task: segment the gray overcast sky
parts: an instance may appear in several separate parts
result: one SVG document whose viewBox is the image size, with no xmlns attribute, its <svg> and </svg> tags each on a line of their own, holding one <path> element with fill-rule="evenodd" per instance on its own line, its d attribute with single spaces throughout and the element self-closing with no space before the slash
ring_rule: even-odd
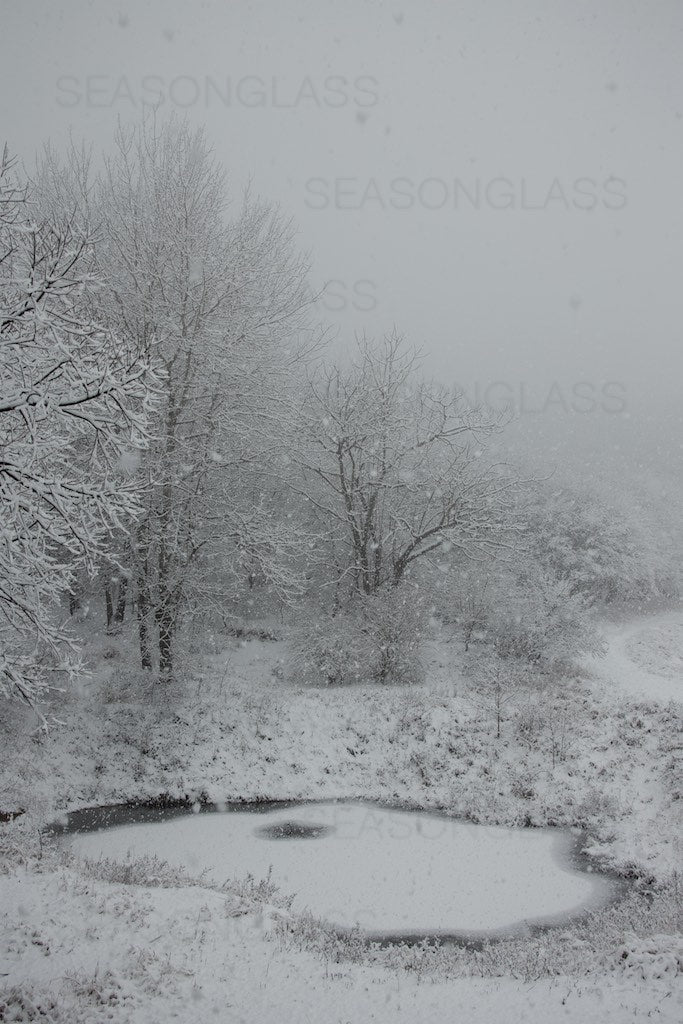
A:
<svg viewBox="0 0 683 1024">
<path fill-rule="evenodd" d="M 314 286 L 334 280 L 319 312 L 340 328 L 340 344 L 357 328 L 378 334 L 395 324 L 431 352 L 431 367 L 445 380 L 471 388 L 503 381 L 517 398 L 523 385 L 541 405 L 553 380 L 559 382 L 561 405 L 577 382 L 618 382 L 638 416 L 678 397 L 682 373 L 683 95 L 683 2 L 679 0 L 473 0 L 403 3 L 270 0 L 263 2 L 140 0 L 134 3 L 4 0 L 0 49 L 1 134 L 28 164 L 46 137 L 61 145 L 70 130 L 99 146 L 108 144 L 116 121 L 139 118 L 144 99 L 204 124 L 237 189 L 251 176 L 258 191 L 279 201 L 300 225 L 301 246 L 312 253 Z"/>
</svg>

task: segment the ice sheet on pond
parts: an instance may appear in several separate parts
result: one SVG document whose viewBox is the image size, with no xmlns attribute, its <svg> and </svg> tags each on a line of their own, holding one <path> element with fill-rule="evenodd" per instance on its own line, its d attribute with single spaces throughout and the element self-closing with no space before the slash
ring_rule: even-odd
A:
<svg viewBox="0 0 683 1024">
<path fill-rule="evenodd" d="M 70 837 L 70 842 L 83 856 L 122 859 L 152 854 L 196 873 L 207 870 L 215 882 L 250 874 L 258 880 L 272 870 L 272 877 L 284 893 L 295 893 L 293 911 L 307 910 L 341 928 L 359 926 L 369 933 L 488 933 L 560 919 L 610 900 L 614 887 L 604 875 L 581 872 L 571 860 L 576 838 L 569 832 L 553 829 L 517 829 L 477 825 L 431 813 L 393 810 L 361 802 L 303 804 L 257 813 L 249 811 L 182 816 L 161 823 L 129 825 Z"/>
</svg>

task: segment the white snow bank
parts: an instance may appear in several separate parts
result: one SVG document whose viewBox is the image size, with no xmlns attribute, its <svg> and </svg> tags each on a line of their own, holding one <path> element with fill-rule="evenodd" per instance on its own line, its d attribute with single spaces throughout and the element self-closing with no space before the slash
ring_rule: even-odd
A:
<svg viewBox="0 0 683 1024">
<path fill-rule="evenodd" d="M 207 869 L 216 882 L 250 873 L 258 879 L 272 870 L 272 877 L 285 893 L 296 893 L 293 910 L 307 910 L 340 927 L 360 926 L 369 932 L 444 932 L 489 933 L 566 915 L 609 900 L 613 886 L 604 876 L 581 873 L 571 867 L 569 857 L 573 841 L 571 833 L 552 830 L 526 830 L 474 825 L 436 815 L 384 809 L 369 804 L 347 802 L 304 805 L 262 813 L 244 812 L 190 815 L 161 823 L 126 826 L 69 837 L 68 841 L 84 856 L 124 859 L 128 856 L 155 855 L 195 872 Z M 273 839 L 263 835 L 264 827 L 289 822 L 328 827 L 332 832 L 313 838 Z"/>
</svg>

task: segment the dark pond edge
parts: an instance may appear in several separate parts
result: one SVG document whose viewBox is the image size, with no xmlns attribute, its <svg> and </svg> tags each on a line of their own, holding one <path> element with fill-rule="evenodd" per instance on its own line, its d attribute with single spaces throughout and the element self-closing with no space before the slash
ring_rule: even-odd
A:
<svg viewBox="0 0 683 1024">
<path fill-rule="evenodd" d="M 390 802 L 363 797 L 271 799 L 266 798 L 242 799 L 213 802 L 205 799 L 175 798 L 163 794 L 156 798 L 83 808 L 68 812 L 43 828 L 46 835 L 54 836 L 101 831 L 124 825 L 157 823 L 195 814 L 226 813 L 238 811 L 258 814 L 305 805 L 344 803 L 355 803 L 392 811 L 419 812 L 431 817 L 501 828 L 520 828 L 530 830 L 551 830 L 570 835 L 572 840 L 568 853 L 568 866 L 577 873 L 598 876 L 610 882 L 611 894 L 595 903 L 562 915 L 545 915 L 530 921 L 523 920 L 505 928 L 488 931 L 467 932 L 463 931 L 371 932 L 361 928 L 351 928 L 325 923 L 326 927 L 341 938 L 355 937 L 368 945 L 375 944 L 383 948 L 399 945 L 415 945 L 426 942 L 429 946 L 454 945 L 472 950 L 479 950 L 490 944 L 517 938 L 532 938 L 550 930 L 576 924 L 600 910 L 613 905 L 632 888 L 632 881 L 614 869 L 594 861 L 586 851 L 587 832 L 574 827 L 549 825 L 538 826 L 528 825 L 519 826 L 474 822 L 470 818 L 451 814 L 445 809 L 428 808 L 413 802 Z"/>
<path fill-rule="evenodd" d="M 261 813 L 303 804 L 329 802 L 334 801 L 282 800 L 259 799 L 249 800 L 231 800 L 212 802 L 204 799 L 178 798 L 162 795 L 153 799 L 127 801 L 119 803 L 82 808 L 67 812 L 45 826 L 46 835 L 57 835 L 92 832 L 125 825 L 157 823 L 192 814 L 220 813 L 238 811 L 249 811 Z"/>
<path fill-rule="evenodd" d="M 18 809 L 13 811 L 0 811 L 0 824 L 10 823 L 25 814 L 25 809 Z"/>
</svg>

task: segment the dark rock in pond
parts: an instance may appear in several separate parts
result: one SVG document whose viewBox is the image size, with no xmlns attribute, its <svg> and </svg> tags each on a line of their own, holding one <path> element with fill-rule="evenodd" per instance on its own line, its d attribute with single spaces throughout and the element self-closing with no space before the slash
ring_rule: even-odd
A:
<svg viewBox="0 0 683 1024">
<path fill-rule="evenodd" d="M 294 821 L 288 821 L 255 829 L 256 835 L 262 838 L 279 840 L 283 839 L 304 838 L 319 838 L 330 834 L 334 831 L 333 827 L 320 824 L 313 824 Z"/>
</svg>

